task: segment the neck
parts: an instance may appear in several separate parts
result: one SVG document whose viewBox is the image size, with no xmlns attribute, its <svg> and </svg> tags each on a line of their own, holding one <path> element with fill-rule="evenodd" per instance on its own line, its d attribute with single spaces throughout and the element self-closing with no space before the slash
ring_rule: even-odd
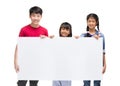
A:
<svg viewBox="0 0 120 86">
<path fill-rule="evenodd" d="M 31 23 L 30 25 L 34 28 L 38 28 L 39 26 L 40 25 L 36 25 Z"/>
<path fill-rule="evenodd" d="M 89 33 L 93 34 L 97 31 L 95 29 L 89 29 Z"/>
</svg>

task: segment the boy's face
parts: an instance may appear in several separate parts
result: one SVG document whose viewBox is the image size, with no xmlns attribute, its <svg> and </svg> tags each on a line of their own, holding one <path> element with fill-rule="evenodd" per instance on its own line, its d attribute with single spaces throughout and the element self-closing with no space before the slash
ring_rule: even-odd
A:
<svg viewBox="0 0 120 86">
<path fill-rule="evenodd" d="M 30 15 L 31 23 L 35 25 L 39 25 L 39 23 L 42 17 L 42 15 L 41 15 L 38 13 L 39 14 L 33 13 Z"/>
</svg>

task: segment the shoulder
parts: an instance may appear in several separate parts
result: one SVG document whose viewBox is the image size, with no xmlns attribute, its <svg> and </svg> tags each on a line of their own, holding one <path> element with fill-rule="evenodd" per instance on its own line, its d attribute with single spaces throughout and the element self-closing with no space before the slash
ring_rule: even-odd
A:
<svg viewBox="0 0 120 86">
<path fill-rule="evenodd" d="M 86 33 L 83 33 L 79 36 L 81 37 L 85 37 Z"/>
<path fill-rule="evenodd" d="M 44 31 L 48 31 L 45 27 L 41 26 L 38 28 Z"/>
<path fill-rule="evenodd" d="M 100 32 L 99 33 L 100 37 L 104 37 L 104 34 Z"/>
<path fill-rule="evenodd" d="M 23 27 L 22 26 L 21 30 L 25 30 L 29 28 L 30 26 L 31 25 L 27 25 Z"/>
<path fill-rule="evenodd" d="M 27 25 L 23 27 L 22 27 L 19 33 L 19 37 L 22 37 L 26 35 L 26 32 L 30 31 L 27 29 L 31 26 Z"/>
</svg>

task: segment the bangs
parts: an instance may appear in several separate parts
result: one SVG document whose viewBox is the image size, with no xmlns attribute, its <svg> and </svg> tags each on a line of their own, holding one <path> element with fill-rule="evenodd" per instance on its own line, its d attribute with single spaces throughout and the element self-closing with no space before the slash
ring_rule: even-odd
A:
<svg viewBox="0 0 120 86">
<path fill-rule="evenodd" d="M 61 25 L 60 29 L 61 28 L 67 29 L 67 30 L 71 28 L 69 25 Z"/>
</svg>

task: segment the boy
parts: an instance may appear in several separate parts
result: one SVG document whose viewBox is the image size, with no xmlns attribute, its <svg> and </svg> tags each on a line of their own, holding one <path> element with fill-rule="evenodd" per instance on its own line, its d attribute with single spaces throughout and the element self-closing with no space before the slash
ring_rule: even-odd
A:
<svg viewBox="0 0 120 86">
<path fill-rule="evenodd" d="M 40 7 L 36 6 L 32 7 L 31 7 L 29 11 L 29 16 L 31 20 L 31 24 L 24 26 L 21 30 L 19 34 L 19 37 L 47 37 L 48 36 L 48 32 L 47 29 L 39 25 L 40 19 L 41 21 L 43 11 L 42 10 Z M 17 47 L 18 46 L 16 46 L 14 58 L 14 65 L 16 72 L 19 72 L 20 68 L 19 70 L 19 65 L 17 61 L 17 57 L 18 59 L 17 54 L 17 49 L 18 51 Z M 17 86 L 26 86 L 27 80 L 18 80 L 17 84 L 19 85 Z M 38 80 L 31 80 L 29 81 L 30 85 L 31 86 L 37 86 Z"/>
</svg>

